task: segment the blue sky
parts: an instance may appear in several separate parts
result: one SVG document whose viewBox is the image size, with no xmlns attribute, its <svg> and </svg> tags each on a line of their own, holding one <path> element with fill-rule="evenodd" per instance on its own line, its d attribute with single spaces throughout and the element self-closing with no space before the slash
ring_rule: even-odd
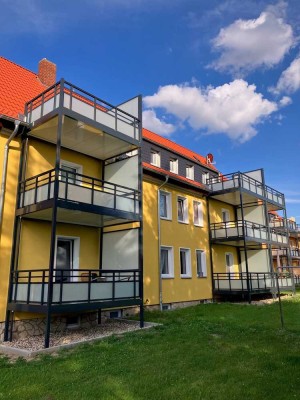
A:
<svg viewBox="0 0 300 400">
<path fill-rule="evenodd" d="M 116 104 L 137 94 L 144 95 L 144 126 L 204 155 L 210 152 L 214 154 L 217 168 L 224 173 L 264 168 L 267 183 L 286 194 L 288 214 L 300 220 L 300 190 L 299 167 L 300 139 L 299 132 L 300 112 L 299 108 L 300 92 L 300 2 L 296 0 L 277 1 L 257 0 L 128 0 L 54 0 L 47 2 L 43 0 L 0 0 L 1 14 L 0 55 L 36 72 L 38 61 L 45 57 L 57 64 L 57 78 L 62 77 L 104 99 Z"/>
</svg>

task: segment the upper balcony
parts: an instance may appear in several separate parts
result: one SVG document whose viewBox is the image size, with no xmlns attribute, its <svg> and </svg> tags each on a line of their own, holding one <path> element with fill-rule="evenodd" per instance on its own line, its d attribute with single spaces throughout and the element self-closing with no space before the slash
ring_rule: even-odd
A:
<svg viewBox="0 0 300 400">
<path fill-rule="evenodd" d="M 132 150 L 141 144 L 141 123 L 140 119 L 141 109 L 141 97 L 138 96 L 119 105 L 115 106 L 93 95 L 62 79 L 57 83 L 27 103 L 25 109 L 26 120 L 31 129 L 29 136 L 38 138 L 45 141 L 56 144 L 58 140 L 57 135 L 59 127 L 59 114 L 63 115 L 61 142 L 62 146 L 99 159 L 107 159 Z"/>
<path fill-rule="evenodd" d="M 267 200 L 268 208 L 270 210 L 275 210 L 284 208 L 285 204 L 284 195 L 276 190 L 262 183 L 262 181 L 256 179 L 246 173 L 237 172 L 208 179 L 207 184 L 212 191 L 211 196 L 221 201 L 223 201 L 233 205 L 239 205 L 241 201 L 239 192 L 241 189 L 243 204 L 252 203 L 258 199 Z"/>
<path fill-rule="evenodd" d="M 233 221 L 216 223 L 210 224 L 211 240 L 215 243 L 221 243 L 236 246 L 242 246 L 245 239 L 248 246 L 255 246 L 255 245 L 269 242 L 279 244 L 282 246 L 288 246 L 288 237 L 286 232 L 282 232 L 271 230 L 269 236 L 268 228 L 263 225 L 249 221 L 237 220 L 239 221 Z"/>
<path fill-rule="evenodd" d="M 23 215 L 30 214 L 31 218 L 50 220 L 52 219 L 52 208 L 55 200 L 57 201 L 58 207 L 58 213 L 57 218 L 58 222 L 74 223 L 95 226 L 106 226 L 112 223 L 140 220 L 139 205 L 140 194 L 137 190 L 102 180 L 69 171 L 59 168 L 58 170 L 54 169 L 48 171 L 20 182 L 19 192 L 20 194 L 17 209 L 17 215 Z M 57 199 L 54 198 L 54 185 L 56 181 L 58 184 L 58 195 Z"/>
</svg>

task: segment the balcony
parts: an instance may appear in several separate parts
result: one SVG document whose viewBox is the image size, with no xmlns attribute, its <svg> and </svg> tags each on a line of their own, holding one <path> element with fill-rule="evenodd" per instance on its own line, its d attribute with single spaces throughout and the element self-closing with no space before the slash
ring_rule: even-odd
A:
<svg viewBox="0 0 300 400">
<path fill-rule="evenodd" d="M 112 219 L 140 220 L 139 207 L 139 201 L 140 195 L 139 191 L 123 186 L 77 173 L 71 172 L 60 168 L 50 170 L 20 182 L 20 193 L 18 205 L 17 215 L 22 215 L 30 213 L 35 213 L 34 218 L 51 220 L 52 210 L 54 200 L 54 184 L 58 181 L 58 198 L 57 196 L 58 207 L 67 209 L 63 212 L 61 210 L 58 214 L 58 220 L 61 222 L 82 223 L 87 225 L 104 226 Z M 74 221 L 74 211 L 77 211 L 77 216 Z"/>
<path fill-rule="evenodd" d="M 140 141 L 140 122 L 138 119 L 138 97 L 132 99 L 118 106 L 115 106 L 97 97 L 62 79 L 54 85 L 27 103 L 25 113 L 27 117 L 27 122 L 34 126 L 39 120 L 43 120 L 46 116 L 50 116 L 56 114 L 54 112 L 60 108 L 64 109 L 64 114 L 68 114 L 76 119 L 84 118 L 90 120 L 103 127 L 103 130 L 111 132 L 118 132 L 128 138 Z"/>
<path fill-rule="evenodd" d="M 123 305 L 137 304 L 140 299 L 139 289 L 140 279 L 140 271 L 136 269 L 124 270 L 81 269 L 77 270 L 65 270 L 55 269 L 53 275 L 51 308 L 53 312 L 57 311 L 86 310 Z M 10 303 L 10 310 L 29 311 L 38 311 L 43 312 L 47 308 L 47 304 L 49 285 L 49 269 L 41 269 L 39 270 L 20 270 L 12 272 L 12 300 Z"/>
<path fill-rule="evenodd" d="M 253 294 L 277 292 L 277 284 L 276 280 L 278 279 L 278 285 L 281 290 L 291 289 L 292 290 L 294 286 L 293 277 L 289 274 L 274 274 L 266 272 L 255 273 L 255 272 L 247 273 L 244 272 L 240 273 L 213 273 L 213 290 L 215 294 L 222 294 L 226 295 L 247 293 L 249 292 Z"/>
<path fill-rule="evenodd" d="M 212 242 L 218 243 L 229 244 L 237 246 L 243 245 L 245 239 L 249 245 L 253 245 L 257 243 L 265 243 L 269 241 L 282 244 L 287 245 L 288 241 L 287 233 L 278 231 L 271 230 L 269 239 L 268 228 L 265 226 L 257 223 L 246 221 L 239 220 L 237 221 L 232 221 L 226 222 L 214 223 L 210 225 L 211 238 Z"/>
<path fill-rule="evenodd" d="M 254 198 L 267 200 L 269 210 L 273 210 L 283 208 L 285 203 L 283 194 L 270 187 L 265 185 L 260 181 L 244 173 L 238 172 L 208 179 L 207 184 L 212 191 L 211 196 L 219 200 L 235 205 L 239 205 L 241 201 L 240 202 L 239 190 L 242 189 L 242 198 L 244 204 L 254 202 Z"/>
</svg>

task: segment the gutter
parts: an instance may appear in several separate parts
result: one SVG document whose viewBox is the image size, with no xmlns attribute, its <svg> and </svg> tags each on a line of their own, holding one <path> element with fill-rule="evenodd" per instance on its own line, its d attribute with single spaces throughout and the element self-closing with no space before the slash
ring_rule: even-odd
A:
<svg viewBox="0 0 300 400">
<path fill-rule="evenodd" d="M 159 299 L 160 311 L 162 311 L 162 281 L 161 260 L 161 231 L 160 210 L 160 189 L 167 183 L 169 179 L 168 175 L 165 176 L 165 181 L 158 187 L 157 194 L 157 208 L 158 228 L 158 262 L 159 282 Z"/>
<path fill-rule="evenodd" d="M 0 194 L 0 229 L 2 225 L 3 214 L 4 204 L 5 191 L 6 187 L 7 172 L 8 164 L 9 146 L 11 142 L 15 137 L 17 135 L 19 126 L 21 122 L 18 120 L 14 120 L 15 127 L 12 133 L 9 137 L 5 145 L 4 149 L 3 168 L 1 185 Z M 3 116 L 1 115 L 0 115 L 1 118 Z"/>
</svg>

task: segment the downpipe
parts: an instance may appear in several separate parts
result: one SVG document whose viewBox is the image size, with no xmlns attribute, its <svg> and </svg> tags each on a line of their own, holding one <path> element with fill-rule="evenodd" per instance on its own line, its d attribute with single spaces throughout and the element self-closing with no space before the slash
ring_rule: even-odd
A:
<svg viewBox="0 0 300 400">
<path fill-rule="evenodd" d="M 20 122 L 19 120 L 15 120 L 14 123 L 15 123 L 15 127 L 12 133 L 9 137 L 5 145 L 4 150 L 3 166 L 2 173 L 2 177 L 0 193 L 0 227 L 1 229 L 3 217 L 4 203 L 5 192 L 7 176 L 8 160 L 9 150 L 9 146 L 11 142 L 15 137 L 17 135 Z"/>
</svg>

